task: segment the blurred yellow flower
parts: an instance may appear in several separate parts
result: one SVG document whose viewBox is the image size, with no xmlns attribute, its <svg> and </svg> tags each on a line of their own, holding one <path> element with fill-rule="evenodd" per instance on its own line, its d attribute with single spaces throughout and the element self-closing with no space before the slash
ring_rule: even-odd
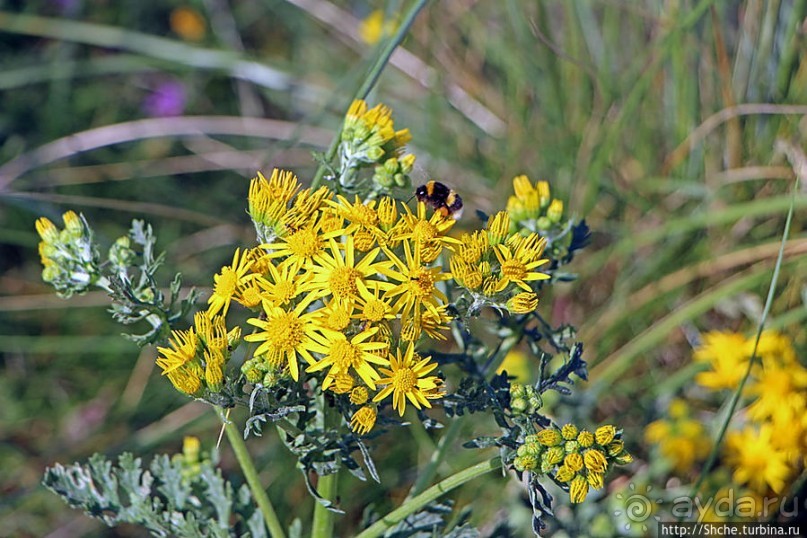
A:
<svg viewBox="0 0 807 538">
<path fill-rule="evenodd" d="M 695 419 L 689 417 L 688 406 L 681 400 L 676 400 L 670 405 L 671 417 L 667 419 L 658 420 L 648 425 L 645 430 L 645 440 L 658 446 L 660 454 L 666 459 L 672 463 L 675 472 L 682 474 L 690 472 L 695 464 L 707 457 L 711 448 L 711 439 L 703 425 Z"/>
<path fill-rule="evenodd" d="M 697 361 L 707 363 L 711 369 L 697 374 L 694 380 L 701 386 L 715 390 L 737 388 L 747 369 L 749 356 L 747 350 L 745 338 L 742 334 L 722 332 L 709 332 L 703 335 L 703 344 L 693 353 L 693 358 Z"/>
<path fill-rule="evenodd" d="M 783 492 L 786 484 L 792 473 L 786 453 L 777 449 L 774 444 L 773 429 L 770 424 L 762 424 L 757 428 L 749 426 L 740 431 L 734 431 L 727 434 L 725 446 L 725 455 L 727 463 L 734 469 L 733 478 L 738 484 L 747 484 L 753 490 L 761 494 L 765 494 L 769 488 L 778 494 Z"/>
<path fill-rule="evenodd" d="M 367 17 L 360 22 L 358 30 L 361 40 L 369 45 L 374 45 L 383 37 L 391 35 L 397 29 L 398 23 L 396 19 L 385 20 L 384 11 L 380 9 L 376 9 L 370 13 Z"/>
<path fill-rule="evenodd" d="M 523 351 L 517 349 L 513 349 L 507 354 L 498 370 L 498 373 L 507 372 L 509 376 L 515 376 L 514 382 L 524 384 L 528 383 L 531 379 L 531 375 L 529 363 L 529 356 Z"/>
<path fill-rule="evenodd" d="M 203 39 L 206 33 L 206 25 L 204 19 L 199 12 L 189 7 L 180 7 L 172 10 L 169 19 L 171 30 L 183 39 L 190 41 L 199 41 Z"/>
</svg>

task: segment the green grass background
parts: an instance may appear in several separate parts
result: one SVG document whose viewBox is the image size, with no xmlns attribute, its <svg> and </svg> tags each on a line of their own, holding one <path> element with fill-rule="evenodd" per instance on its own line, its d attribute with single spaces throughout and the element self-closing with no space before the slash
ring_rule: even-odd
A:
<svg viewBox="0 0 807 538">
<path fill-rule="evenodd" d="M 466 204 L 465 228 L 478 225 L 473 212 L 502 209 L 515 174 L 550 180 L 554 194 L 594 229 L 593 245 L 572 264 L 580 280 L 554 289 L 541 300 L 545 316 L 579 327 L 591 370 L 591 382 L 579 386 L 571 415 L 590 425 L 618 421 L 637 460 L 622 480 L 648 463 L 641 428 L 655 416 L 657 404 L 691 383 L 691 335 L 714 327 L 751 331 L 768 287 L 797 166 L 777 149 L 777 139 L 803 149 L 807 130 L 806 1 L 580 0 L 501 1 L 445 0 L 429 3 L 369 98 L 394 107 L 396 124 L 412 130 L 417 182 L 437 178 L 461 192 Z M 164 275 L 181 270 L 187 284 L 205 288 L 236 246 L 252 245 L 254 237 L 244 210 L 248 183 L 256 171 L 288 166 L 304 179 L 314 174 L 310 151 L 324 148 L 379 50 L 358 39 L 357 23 L 375 8 L 401 13 L 408 2 L 298 0 L 182 1 L 31 0 L 0 3 L 0 536 L 143 536 L 138 528 L 108 530 L 69 508 L 38 484 L 45 465 L 84 459 L 92 453 L 179 451 L 183 432 L 199 435 L 207 448 L 215 442 L 219 427 L 214 414 L 177 394 L 153 369 L 154 349 L 140 350 L 118 336 L 122 330 L 107 317 L 104 294 L 92 293 L 64 302 L 41 283 L 34 220 L 42 214 L 55 220 L 68 208 L 83 212 L 107 243 L 124 233 L 133 217 L 152 221 L 168 260 Z M 378 453 L 384 489 L 342 479 L 340 495 L 352 508 L 338 525 L 350 536 L 364 503 L 380 497 L 387 507 L 398 501 L 435 439 L 416 430 L 416 451 L 385 440 Z M 801 189 L 769 324 L 787 331 L 804 350 L 807 194 Z M 312 505 L 289 456 L 270 437 L 249 442 L 267 484 L 280 513 L 308 517 Z M 459 493 L 460 504 L 486 498 L 473 521 L 482 526 L 507 513 L 523 523 L 518 483 L 489 476 Z M 181 83 L 186 93 L 185 119 L 155 118 L 144 124 L 143 101 L 165 80 Z M 207 28 L 200 42 L 183 41 L 169 26 L 171 10 L 185 6 L 202 13 Z M 443 470 L 481 457 L 467 450 Z M 222 465 L 238 479 L 233 459 L 225 448 Z M 467 436 L 489 427 L 466 419 Z M 238 116 L 276 120 L 243 123 Z"/>
</svg>

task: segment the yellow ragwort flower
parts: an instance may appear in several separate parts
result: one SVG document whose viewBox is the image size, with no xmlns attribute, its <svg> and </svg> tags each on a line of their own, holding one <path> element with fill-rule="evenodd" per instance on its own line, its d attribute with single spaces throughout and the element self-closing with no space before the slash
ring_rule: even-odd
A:
<svg viewBox="0 0 807 538">
<path fill-rule="evenodd" d="M 583 457 L 586 469 L 591 473 L 605 474 L 608 467 L 608 463 L 605 454 L 596 449 L 590 449 L 585 451 Z"/>
<path fill-rule="evenodd" d="M 400 416 L 403 416 L 407 399 L 417 408 L 421 410 L 421 406 L 430 408 L 429 399 L 439 399 L 444 395 L 442 391 L 442 380 L 435 376 L 427 376 L 438 367 L 437 363 L 430 362 L 431 357 L 422 358 L 414 352 L 414 343 L 410 342 L 402 356 L 400 348 L 396 351 L 396 356 L 390 356 L 390 369 L 380 368 L 381 373 L 385 376 L 378 380 L 379 385 L 387 385 L 374 397 L 373 402 L 379 402 L 391 394 L 393 398 L 393 408 L 398 411 Z"/>
<path fill-rule="evenodd" d="M 546 242 L 536 234 L 533 233 L 525 237 L 517 234 L 509 238 L 506 244 L 499 244 L 493 248 L 501 267 L 501 281 L 508 283 L 513 283 L 525 291 L 531 292 L 532 288 L 526 283 L 530 281 L 549 279 L 549 275 L 535 271 L 535 269 L 547 263 L 549 259 L 540 259 Z"/>
<path fill-rule="evenodd" d="M 370 389 L 376 390 L 375 382 L 381 377 L 372 365 L 386 365 L 390 362 L 375 353 L 388 347 L 385 343 L 368 341 L 377 332 L 376 328 L 365 330 L 357 334 L 350 339 L 343 333 L 322 328 L 321 334 L 315 335 L 316 343 L 312 345 L 310 349 L 325 356 L 307 368 L 306 372 L 316 372 L 329 367 L 327 375 L 321 387 L 326 391 L 337 374 L 348 373 L 352 369 Z"/>
<path fill-rule="evenodd" d="M 792 470 L 788 463 L 788 458 L 786 452 L 776 449 L 773 438 L 773 430 L 770 424 L 762 424 L 757 428 L 749 426 L 742 430 L 730 432 L 726 437 L 725 454 L 727 464 L 734 469 L 733 476 L 734 481 L 739 484 L 747 484 L 752 490 L 764 495 L 769 488 L 778 494 L 783 492 L 788 480 L 792 475 Z"/>
<path fill-rule="evenodd" d="M 436 211 L 427 219 L 427 207 L 425 203 L 418 201 L 416 214 L 412 213 L 408 206 L 404 205 L 405 214 L 401 215 L 401 226 L 396 227 L 394 238 L 397 241 L 408 239 L 418 248 L 431 247 L 436 248 L 438 254 L 442 247 L 452 248 L 461 242 L 445 235 L 457 222 L 452 218 L 446 218 L 441 213 Z"/>
<path fill-rule="evenodd" d="M 298 356 L 302 357 L 308 364 L 315 364 L 316 360 L 311 354 L 311 350 L 320 348 L 313 337 L 318 335 L 317 331 L 321 327 L 315 322 L 316 313 L 305 312 L 314 297 L 307 297 L 291 310 L 285 310 L 281 308 L 265 304 L 266 319 L 252 318 L 246 321 L 262 330 L 243 338 L 250 342 L 261 342 L 254 354 L 259 355 L 265 354 L 269 363 L 275 366 L 288 366 L 290 374 L 296 382 L 299 378 Z"/>
<path fill-rule="evenodd" d="M 376 281 L 368 281 L 369 287 L 360 279 L 356 280 L 358 295 L 356 298 L 356 311 L 352 317 L 374 324 L 380 323 L 384 320 L 391 320 L 396 318 L 397 310 L 392 306 L 391 301 L 386 295 L 381 293 L 381 283 Z"/>
<path fill-rule="evenodd" d="M 274 306 L 283 306 L 288 304 L 307 289 L 306 287 L 310 282 L 313 276 L 309 273 L 298 274 L 298 268 L 288 261 L 275 265 L 271 263 L 266 264 L 267 274 L 256 281 L 262 290 L 261 296 Z"/>
<path fill-rule="evenodd" d="M 389 261 L 375 261 L 381 251 L 378 247 L 367 253 L 357 263 L 353 237 L 348 235 L 345 243 L 340 244 L 331 238 L 328 243 L 330 251 L 324 251 L 315 257 L 310 267 L 313 277 L 302 289 L 312 293 L 318 298 L 330 296 L 338 300 L 354 300 L 358 295 L 358 287 L 357 283 L 360 279 L 366 284 L 372 282 L 380 288 L 390 288 L 391 284 L 379 281 L 371 280 L 370 277 L 386 271 L 393 265 Z"/>
<path fill-rule="evenodd" d="M 197 337 L 193 327 L 186 331 L 178 330 L 172 331 L 168 343 L 169 347 L 158 347 L 157 349 L 160 356 L 155 362 L 162 370 L 164 376 L 194 360 L 196 356 L 197 344 Z"/>
<path fill-rule="evenodd" d="M 335 230 L 325 231 L 323 227 L 325 223 L 324 217 L 320 214 L 318 219 L 309 222 L 302 227 L 291 232 L 284 237 L 280 238 L 275 242 L 262 245 L 260 246 L 270 251 L 267 257 L 272 258 L 282 258 L 297 269 L 310 267 L 315 257 L 323 252 L 329 239 L 342 235 L 343 230 Z"/>
<path fill-rule="evenodd" d="M 488 220 L 486 229 L 487 233 L 488 244 L 491 246 L 495 246 L 503 243 L 509 234 L 510 224 L 510 217 L 506 211 L 500 211 Z"/>
<path fill-rule="evenodd" d="M 399 297 L 395 306 L 401 308 L 403 318 L 415 317 L 421 313 L 424 308 L 430 307 L 435 308 L 449 301 L 444 293 L 435 286 L 438 282 L 451 278 L 450 273 L 442 273 L 442 267 L 425 267 L 421 261 L 419 251 L 413 253 L 408 241 L 403 242 L 405 258 L 401 259 L 388 249 L 384 249 L 385 253 L 392 262 L 397 270 L 390 268 L 381 268 L 380 272 L 399 283 L 387 291 L 387 297 Z"/>
<path fill-rule="evenodd" d="M 578 475 L 571 480 L 569 487 L 569 491 L 570 499 L 573 504 L 578 504 L 584 502 L 589 490 L 589 484 L 585 477 Z"/>
<path fill-rule="evenodd" d="M 532 292 L 521 292 L 510 298 L 506 304 L 507 308 L 511 313 L 518 314 L 527 314 L 536 310 L 538 305 L 538 298 L 536 294 Z"/>
<path fill-rule="evenodd" d="M 214 276 L 214 286 L 212 295 L 208 300 L 208 314 L 212 316 L 220 312 L 226 317 L 231 302 L 239 286 L 257 277 L 257 275 L 249 273 L 250 268 L 253 262 L 250 256 L 242 255 L 240 249 L 236 249 L 231 265 L 222 267 L 221 271 Z"/>
<path fill-rule="evenodd" d="M 328 202 L 331 207 L 343 218 L 350 223 L 344 230 L 345 235 L 352 234 L 356 229 L 363 228 L 372 231 L 378 229 L 379 220 L 379 216 L 375 208 L 376 200 L 371 200 L 365 203 L 356 195 L 352 203 L 342 196 L 337 194 L 337 200 Z"/>
<path fill-rule="evenodd" d="M 695 377 L 696 384 L 715 390 L 736 388 L 747 370 L 749 357 L 746 347 L 746 340 L 744 336 L 736 333 L 716 332 L 709 332 L 703 335 L 702 345 L 695 350 L 693 357 L 695 361 L 709 363 L 710 370 L 698 373 Z"/>
</svg>

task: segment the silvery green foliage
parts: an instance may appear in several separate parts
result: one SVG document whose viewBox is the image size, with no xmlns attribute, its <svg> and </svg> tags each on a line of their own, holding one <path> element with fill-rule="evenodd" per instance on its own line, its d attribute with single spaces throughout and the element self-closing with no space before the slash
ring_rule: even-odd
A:
<svg viewBox="0 0 807 538">
<path fill-rule="evenodd" d="M 131 334 L 125 336 L 141 346 L 162 341 L 167 337 L 173 325 L 187 316 L 198 297 L 198 293 L 192 289 L 184 299 L 180 299 L 181 275 L 176 273 L 169 287 L 168 297 L 161 291 L 155 278 L 155 274 L 163 262 L 164 254 L 155 255 L 154 249 L 156 242 L 151 225 L 139 220 L 134 220 L 128 235 L 119 238 L 109 251 L 109 263 L 108 290 L 113 300 L 110 311 L 116 321 L 128 325 L 144 320 L 152 327 L 149 331 L 141 335 Z"/>
<path fill-rule="evenodd" d="M 82 509 L 87 515 L 101 520 L 109 526 L 130 523 L 143 526 L 154 536 L 192 538 L 268 538 L 263 519 L 250 495 L 248 488 L 244 484 L 235 492 L 233 487 L 209 461 L 202 461 L 191 472 L 181 458 L 170 458 L 164 454 L 155 457 L 148 470 L 142 468 L 140 459 L 124 452 L 115 464 L 98 454 L 93 455 L 86 465 L 74 464 L 66 467 L 59 464 L 47 469 L 43 481 L 44 485 L 61 497 L 72 507 Z"/>
</svg>

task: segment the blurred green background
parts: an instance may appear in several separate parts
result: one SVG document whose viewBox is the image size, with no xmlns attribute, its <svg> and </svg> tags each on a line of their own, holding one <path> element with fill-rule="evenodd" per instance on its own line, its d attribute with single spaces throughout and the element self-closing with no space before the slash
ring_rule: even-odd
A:
<svg viewBox="0 0 807 538">
<path fill-rule="evenodd" d="M 368 100 L 393 106 L 396 125 L 412 130 L 417 180 L 440 179 L 465 198 L 464 228 L 477 225 L 474 209 L 488 213 L 504 206 L 515 174 L 550 180 L 554 194 L 594 229 L 593 245 L 573 262 L 579 281 L 560 286 L 542 298 L 542 311 L 555 322 L 578 326 L 592 374 L 561 412 L 592 425 L 618 421 L 637 462 L 624 471 L 623 483 L 649 463 L 641 432 L 663 402 L 691 382 L 691 349 L 700 329 L 753 330 L 760 313 L 778 248 L 796 168 L 807 167 L 802 151 L 807 133 L 807 1 L 583 0 L 500 1 L 444 0 L 428 3 Z M 182 433 L 198 434 L 209 449 L 219 433 L 215 414 L 177 394 L 154 370 L 155 349 L 138 350 L 109 318 L 101 292 L 61 301 L 41 281 L 34 221 L 43 214 L 55 221 L 69 208 L 84 213 L 104 242 L 123 234 L 134 217 L 150 220 L 168 257 L 164 277 L 181 270 L 186 284 L 206 288 L 234 247 L 255 242 L 245 209 L 248 182 L 257 170 L 290 167 L 305 181 L 315 171 L 311 153 L 326 146 L 406 1 L 272 0 L 19 0 L 0 2 L 0 482 L 0 536 L 143 536 L 139 528 L 108 529 L 69 508 L 38 484 L 46 464 L 83 460 L 97 450 L 113 456 L 127 449 L 142 455 L 180 451 Z M 786 331 L 804 349 L 807 196 L 801 191 L 769 324 Z M 343 479 L 341 495 L 354 507 L 339 524 L 349 536 L 370 499 L 398 502 L 431 440 L 419 432 L 421 453 L 406 452 L 388 439 L 377 449 L 384 489 Z M 307 517 L 312 505 L 290 456 L 269 436 L 249 442 L 267 482 L 279 512 Z M 459 493 L 459 504 L 487 498 L 472 520 L 481 527 L 507 515 L 528 532 L 528 515 L 518 483 L 490 476 Z M 460 452 L 457 465 L 480 458 L 471 450 Z M 226 448 L 222 464 L 237 479 L 234 463 Z M 777 140 L 790 144 L 790 161 Z"/>
</svg>

